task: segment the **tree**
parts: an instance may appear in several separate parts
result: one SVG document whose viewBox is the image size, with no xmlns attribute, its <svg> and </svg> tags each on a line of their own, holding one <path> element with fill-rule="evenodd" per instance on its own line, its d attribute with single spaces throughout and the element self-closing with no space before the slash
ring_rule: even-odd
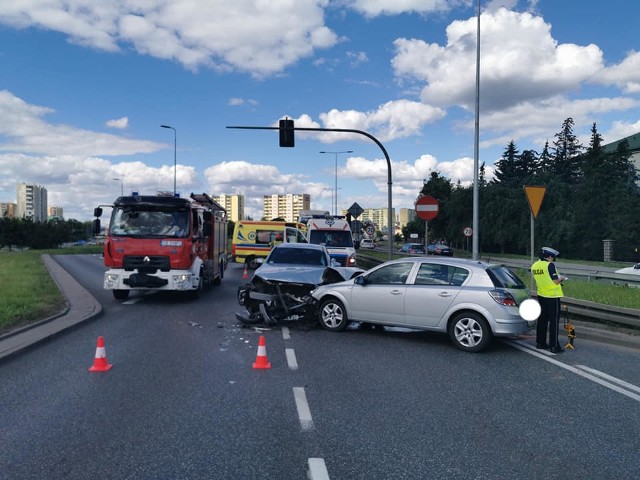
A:
<svg viewBox="0 0 640 480">
<path fill-rule="evenodd" d="M 563 123 L 560 132 L 555 135 L 554 147 L 553 151 L 554 157 L 554 166 L 553 173 L 558 176 L 564 181 L 570 184 L 576 183 L 579 179 L 580 171 L 579 162 L 580 158 L 580 154 L 583 149 L 573 132 L 574 122 L 573 118 L 569 117 Z"/>
</svg>

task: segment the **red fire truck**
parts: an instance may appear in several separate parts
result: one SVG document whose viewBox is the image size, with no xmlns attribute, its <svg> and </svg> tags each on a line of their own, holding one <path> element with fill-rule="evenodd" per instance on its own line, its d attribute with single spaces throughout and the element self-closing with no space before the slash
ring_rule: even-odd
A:
<svg viewBox="0 0 640 480">
<path fill-rule="evenodd" d="M 108 268 L 104 276 L 104 289 L 112 290 L 115 298 L 121 300 L 127 299 L 131 290 L 147 291 L 152 290 L 191 292 L 198 296 L 208 284 L 221 284 L 227 264 L 227 218 L 225 210 L 207 194 L 191 194 L 189 199 L 172 196 L 153 196 L 135 195 L 118 197 L 112 205 L 101 205 L 94 210 L 95 219 L 93 225 L 94 234 L 100 234 L 100 218 L 103 207 L 111 207 L 112 211 L 104 246 L 104 264 Z"/>
</svg>

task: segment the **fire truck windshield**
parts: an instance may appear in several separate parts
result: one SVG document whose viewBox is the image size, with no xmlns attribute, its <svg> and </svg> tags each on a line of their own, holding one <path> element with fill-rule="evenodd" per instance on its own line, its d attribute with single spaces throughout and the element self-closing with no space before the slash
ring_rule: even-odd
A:
<svg viewBox="0 0 640 480">
<path fill-rule="evenodd" d="M 167 237 L 184 238 L 189 235 L 189 224 L 190 214 L 188 210 L 181 210 L 133 209 L 128 207 L 114 209 L 111 219 L 109 234 L 113 236 L 160 237 Z"/>
</svg>

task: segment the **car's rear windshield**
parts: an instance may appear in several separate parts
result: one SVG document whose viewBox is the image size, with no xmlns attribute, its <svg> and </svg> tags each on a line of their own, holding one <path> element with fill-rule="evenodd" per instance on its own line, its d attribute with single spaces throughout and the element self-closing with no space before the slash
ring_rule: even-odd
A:
<svg viewBox="0 0 640 480">
<path fill-rule="evenodd" d="M 524 289 L 527 287 L 522 280 L 512 271 L 508 267 L 502 266 L 492 266 L 486 270 L 495 287 L 514 289 Z"/>
</svg>

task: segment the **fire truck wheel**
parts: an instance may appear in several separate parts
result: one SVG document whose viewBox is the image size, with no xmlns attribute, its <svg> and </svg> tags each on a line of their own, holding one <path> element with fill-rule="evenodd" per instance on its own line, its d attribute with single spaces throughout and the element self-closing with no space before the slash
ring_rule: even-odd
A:
<svg viewBox="0 0 640 480">
<path fill-rule="evenodd" d="M 126 300 L 129 296 L 130 291 L 128 290 L 113 290 L 113 295 L 115 299 L 120 300 Z"/>
</svg>

